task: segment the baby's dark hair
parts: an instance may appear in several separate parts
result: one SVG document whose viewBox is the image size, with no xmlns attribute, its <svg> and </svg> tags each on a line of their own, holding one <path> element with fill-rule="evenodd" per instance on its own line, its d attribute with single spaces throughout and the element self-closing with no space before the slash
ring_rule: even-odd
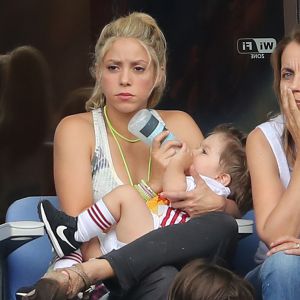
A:
<svg viewBox="0 0 300 300">
<path fill-rule="evenodd" d="M 223 171 L 227 173 L 231 176 L 231 180 L 228 186 L 231 191 L 229 198 L 233 200 L 237 203 L 238 207 L 242 214 L 243 214 L 252 208 L 252 202 L 251 183 L 250 176 L 248 168 L 246 156 L 245 147 L 247 135 L 235 127 L 231 124 L 227 123 L 216 126 L 211 134 L 220 133 L 225 134 L 225 140 L 226 144 L 222 153 L 220 157 L 220 166 L 225 170 Z"/>
<path fill-rule="evenodd" d="M 187 264 L 176 276 L 170 290 L 168 300 L 216 300 L 214 299 L 223 300 L 255 300 L 254 290 L 251 284 L 231 271 L 220 266 L 211 263 L 207 263 L 201 259 L 197 259 Z"/>
</svg>

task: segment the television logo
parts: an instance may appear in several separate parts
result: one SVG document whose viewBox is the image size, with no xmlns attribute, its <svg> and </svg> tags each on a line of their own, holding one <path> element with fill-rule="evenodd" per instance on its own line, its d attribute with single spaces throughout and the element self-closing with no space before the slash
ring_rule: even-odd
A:
<svg viewBox="0 0 300 300">
<path fill-rule="evenodd" d="M 273 38 L 239 38 L 237 42 L 237 50 L 239 54 L 251 54 L 251 58 L 264 58 L 264 54 L 268 53 L 272 53 L 276 46 L 276 40 Z"/>
</svg>

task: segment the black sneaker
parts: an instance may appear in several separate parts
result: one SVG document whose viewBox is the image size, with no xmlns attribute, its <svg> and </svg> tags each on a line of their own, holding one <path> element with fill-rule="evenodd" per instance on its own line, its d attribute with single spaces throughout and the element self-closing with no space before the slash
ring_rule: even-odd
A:
<svg viewBox="0 0 300 300">
<path fill-rule="evenodd" d="M 40 218 L 44 223 L 48 236 L 58 256 L 62 257 L 71 253 L 78 249 L 82 243 L 75 240 L 74 234 L 77 230 L 77 218 L 69 216 L 63 212 L 58 210 L 47 200 L 42 200 L 38 205 L 38 211 Z"/>
<path fill-rule="evenodd" d="M 34 299 L 36 295 L 36 291 L 35 286 L 30 286 L 28 287 L 23 287 L 19 288 L 16 292 L 16 298 L 17 300 L 28 299 Z"/>
</svg>

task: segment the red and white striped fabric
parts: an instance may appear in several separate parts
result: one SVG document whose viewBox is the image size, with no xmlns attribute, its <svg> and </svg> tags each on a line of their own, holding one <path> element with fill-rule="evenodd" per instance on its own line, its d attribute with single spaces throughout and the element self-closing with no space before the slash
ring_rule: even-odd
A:
<svg viewBox="0 0 300 300">
<path fill-rule="evenodd" d="M 166 205 L 163 207 L 159 207 L 160 212 L 165 211 L 159 216 L 160 222 L 159 221 L 160 227 L 163 227 L 180 223 L 186 223 L 190 218 L 188 214 L 182 210 L 173 208 Z"/>
<path fill-rule="evenodd" d="M 88 213 L 90 217 L 99 228 L 103 231 L 107 230 L 108 229 L 113 225 L 99 208 L 99 204 L 96 203 L 88 209 Z M 102 206 L 101 208 L 103 209 Z"/>
</svg>

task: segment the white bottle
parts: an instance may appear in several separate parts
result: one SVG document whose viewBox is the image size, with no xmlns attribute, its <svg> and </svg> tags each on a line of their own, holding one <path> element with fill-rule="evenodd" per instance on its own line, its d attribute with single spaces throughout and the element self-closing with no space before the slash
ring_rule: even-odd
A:
<svg viewBox="0 0 300 300">
<path fill-rule="evenodd" d="M 145 144 L 151 145 L 154 138 L 158 134 L 167 129 L 163 123 L 153 114 L 151 110 L 147 109 L 142 109 L 136 113 L 129 122 L 128 126 L 128 130 L 137 137 L 141 139 Z M 171 133 L 170 132 L 163 142 L 170 140 L 176 140 L 175 136 Z"/>
</svg>

